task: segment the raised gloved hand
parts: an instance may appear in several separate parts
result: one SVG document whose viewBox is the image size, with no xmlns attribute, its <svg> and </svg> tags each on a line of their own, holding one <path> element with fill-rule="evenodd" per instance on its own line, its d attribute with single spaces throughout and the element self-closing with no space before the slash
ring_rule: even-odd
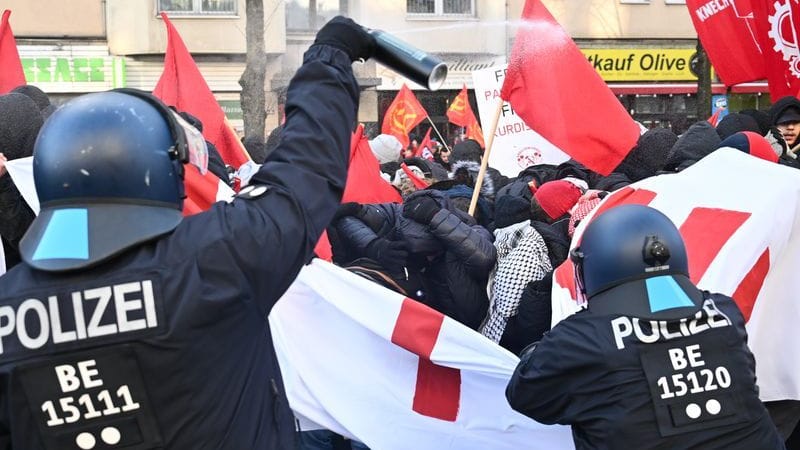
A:
<svg viewBox="0 0 800 450">
<path fill-rule="evenodd" d="M 336 16 L 328 22 L 318 31 L 314 44 L 323 44 L 332 46 L 340 49 L 346 52 L 350 57 L 351 61 L 362 59 L 365 60 L 373 56 L 375 51 L 376 45 L 375 38 L 366 31 L 363 27 L 359 25 L 351 19 L 341 16 Z"/>
<path fill-rule="evenodd" d="M 442 209 L 435 200 L 428 196 L 422 195 L 411 199 L 411 200 L 404 204 L 403 211 L 403 216 L 423 224 L 429 224 L 437 212 L 438 212 Z"/>
<path fill-rule="evenodd" d="M 366 253 L 369 258 L 374 260 L 381 264 L 385 269 L 398 269 L 406 266 L 409 253 L 405 241 L 394 241 L 383 238 L 377 238 L 370 243 L 366 249 Z"/>
</svg>

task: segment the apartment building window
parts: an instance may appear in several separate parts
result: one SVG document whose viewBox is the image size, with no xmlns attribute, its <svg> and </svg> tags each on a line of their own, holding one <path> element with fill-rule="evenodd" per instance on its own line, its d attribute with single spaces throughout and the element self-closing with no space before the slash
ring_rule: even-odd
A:
<svg viewBox="0 0 800 450">
<path fill-rule="evenodd" d="M 422 15 L 463 16 L 474 16 L 475 12 L 475 0 L 407 0 L 407 13 L 410 15 Z"/>
<path fill-rule="evenodd" d="M 346 15 L 348 11 L 348 4 L 347 0 L 292 0 L 286 2 L 286 22 L 287 30 L 300 31 L 315 31 L 319 29 L 328 21 L 337 15 Z"/>
<path fill-rule="evenodd" d="M 158 0 L 158 10 L 174 14 L 199 15 L 236 15 L 237 11 L 237 0 Z"/>
</svg>

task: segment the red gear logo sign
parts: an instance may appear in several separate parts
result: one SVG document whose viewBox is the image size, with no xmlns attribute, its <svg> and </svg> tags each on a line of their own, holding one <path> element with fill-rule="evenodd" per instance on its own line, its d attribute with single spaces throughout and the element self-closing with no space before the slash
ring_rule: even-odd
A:
<svg viewBox="0 0 800 450">
<path fill-rule="evenodd" d="M 798 39 L 792 17 L 792 11 L 791 0 L 785 0 L 785 2 L 776 1 L 773 5 L 774 14 L 767 17 L 771 28 L 767 34 L 773 42 L 773 50 L 782 54 L 782 59 L 788 63 L 791 74 L 796 78 L 800 79 L 800 48 L 798 48 Z"/>
</svg>

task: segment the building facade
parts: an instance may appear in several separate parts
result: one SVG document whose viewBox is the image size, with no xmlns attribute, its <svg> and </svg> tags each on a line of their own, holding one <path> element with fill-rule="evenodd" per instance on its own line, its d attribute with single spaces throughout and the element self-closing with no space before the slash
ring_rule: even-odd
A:
<svg viewBox="0 0 800 450">
<path fill-rule="evenodd" d="M 242 128 L 239 80 L 245 65 L 245 0 L 4 0 L 3 7 L 13 10 L 11 21 L 28 81 L 48 92 L 57 104 L 79 94 L 124 86 L 152 90 L 162 72 L 167 33 L 159 13 L 166 10 L 234 127 Z M 445 111 L 464 85 L 472 89 L 472 71 L 505 65 L 525 0 L 264 0 L 265 21 L 264 40 L 267 61 L 267 132 L 281 123 L 286 86 L 319 28 L 335 14 L 349 15 L 367 27 L 384 30 L 400 39 L 447 62 L 449 76 L 443 88 L 432 93 L 373 61 L 354 66 L 363 90 L 359 118 L 376 135 L 384 112 L 404 82 L 412 88 L 445 139 L 449 141 L 461 131 L 447 122 Z M 650 126 L 673 126 L 677 132 L 696 119 L 696 76 L 691 72 L 697 40 L 684 0 L 542 0 L 562 26 L 571 34 L 588 59 L 635 118 Z M 728 98 L 734 108 L 765 107 L 765 83 L 734 87 Z M 717 84 L 714 92 L 725 94 L 724 86 Z M 474 98 L 469 99 L 477 112 Z M 419 129 L 428 128 L 428 120 Z"/>
</svg>

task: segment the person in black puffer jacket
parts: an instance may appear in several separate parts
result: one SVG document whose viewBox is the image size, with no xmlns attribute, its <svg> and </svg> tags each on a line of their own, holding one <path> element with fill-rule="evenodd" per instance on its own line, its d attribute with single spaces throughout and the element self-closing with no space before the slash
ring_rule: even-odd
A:
<svg viewBox="0 0 800 450">
<path fill-rule="evenodd" d="M 329 228 L 334 260 L 338 264 L 346 265 L 356 259 L 365 257 L 375 261 L 413 298 L 474 329 L 478 327 L 485 316 L 488 308 L 486 285 L 496 257 L 491 234 L 468 215 L 453 207 L 445 193 L 433 190 L 421 190 L 406 197 L 404 205 L 390 203 L 363 205 L 349 204 L 342 207 L 347 210 L 336 216 Z M 345 248 L 348 254 L 343 257 L 340 252 Z"/>
</svg>

